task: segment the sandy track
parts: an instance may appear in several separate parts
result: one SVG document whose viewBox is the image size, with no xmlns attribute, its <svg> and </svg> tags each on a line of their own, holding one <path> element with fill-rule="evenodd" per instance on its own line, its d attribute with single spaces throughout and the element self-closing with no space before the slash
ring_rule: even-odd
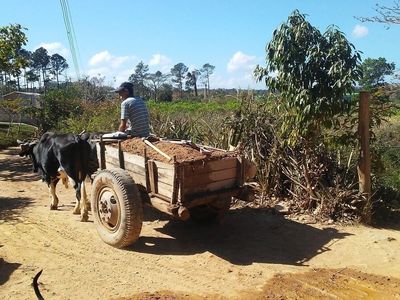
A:
<svg viewBox="0 0 400 300">
<path fill-rule="evenodd" d="M 32 174 L 29 161 L 16 156 L 16 149 L 0 151 L 0 299 L 35 299 L 31 284 L 33 276 L 42 268 L 43 273 L 39 280 L 41 292 L 46 299 L 113 299 L 117 298 L 134 299 L 157 299 L 228 298 L 246 299 L 267 297 L 278 300 L 283 295 L 289 297 L 324 299 L 334 298 L 351 299 L 358 295 L 368 295 L 374 298 L 400 297 L 400 232 L 395 229 L 376 229 L 358 226 L 352 227 L 321 226 L 298 223 L 270 213 L 247 208 L 231 210 L 222 224 L 201 227 L 177 221 L 171 221 L 163 215 L 146 208 L 141 238 L 130 248 L 123 250 L 112 248 L 101 241 L 92 222 L 81 223 L 78 216 L 72 214 L 74 203 L 74 189 L 65 190 L 60 183 L 58 190 L 61 205 L 58 211 L 50 211 L 47 187 Z M 342 294 L 347 289 L 354 292 Z"/>
</svg>

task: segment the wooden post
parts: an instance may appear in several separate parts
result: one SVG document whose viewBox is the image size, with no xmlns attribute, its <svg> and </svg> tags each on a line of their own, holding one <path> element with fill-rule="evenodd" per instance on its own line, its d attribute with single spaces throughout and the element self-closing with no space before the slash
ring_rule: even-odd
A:
<svg viewBox="0 0 400 300">
<path fill-rule="evenodd" d="M 123 152 L 121 145 L 121 140 L 119 140 L 118 143 L 118 148 L 119 164 L 121 169 L 125 169 L 124 153 Z"/>
<path fill-rule="evenodd" d="M 371 222 L 372 211 L 371 196 L 371 162 L 369 142 L 370 141 L 369 122 L 369 108 L 370 94 L 367 92 L 360 92 L 359 101 L 359 123 L 358 130 L 360 141 L 360 153 L 359 162 L 357 167 L 359 180 L 359 192 L 365 196 L 366 201 L 362 215 L 362 219 L 365 223 L 370 224 Z"/>
<path fill-rule="evenodd" d="M 175 204 L 178 202 L 179 184 L 182 184 L 183 180 L 181 177 L 182 177 L 180 173 L 182 169 L 182 167 L 178 164 L 177 159 L 175 154 L 172 159 L 173 159 L 174 171 L 173 189 L 171 199 L 171 204 Z"/>
<path fill-rule="evenodd" d="M 151 193 L 158 194 L 158 176 L 157 167 L 154 161 L 152 160 L 148 160 L 147 162 L 147 166 L 149 181 Z"/>
<path fill-rule="evenodd" d="M 100 148 L 100 167 L 102 170 L 106 168 L 105 151 L 105 144 L 102 137 L 101 135 L 99 144 Z"/>
<path fill-rule="evenodd" d="M 143 150 L 144 162 L 145 171 L 146 189 L 147 193 L 150 193 L 151 191 L 150 185 L 149 172 L 148 162 L 147 151 L 146 147 L 145 146 Z"/>
<path fill-rule="evenodd" d="M 360 155 L 358 167 L 359 185 L 359 189 L 360 193 L 367 194 L 368 197 L 371 193 L 371 163 L 369 143 L 370 138 L 369 125 L 369 108 L 370 94 L 366 92 L 361 92 L 359 100 L 359 122 L 358 131 L 360 139 Z"/>
</svg>

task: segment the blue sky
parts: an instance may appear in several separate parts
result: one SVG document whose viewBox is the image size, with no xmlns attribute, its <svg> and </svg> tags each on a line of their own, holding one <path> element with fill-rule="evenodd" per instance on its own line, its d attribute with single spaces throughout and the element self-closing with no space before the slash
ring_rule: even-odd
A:
<svg viewBox="0 0 400 300">
<path fill-rule="evenodd" d="M 257 64 L 265 65 L 265 46 L 271 39 L 273 31 L 296 9 L 307 16 L 309 22 L 323 32 L 332 23 L 338 27 L 362 54 L 362 59 L 383 57 L 400 67 L 400 25 L 393 25 L 387 30 L 383 24 L 373 23 L 362 23 L 353 16 L 371 16 L 375 14 L 374 8 L 376 3 L 391 6 L 394 0 L 338 0 L 334 1 L 322 0 L 283 0 L 279 1 L 265 0 L 204 0 L 200 1 L 162 0 L 116 0 L 112 1 L 98 0 L 68 0 L 79 52 L 79 67 L 81 75 L 94 76 L 105 76 L 106 83 L 112 86 L 117 86 L 132 74 L 136 65 L 141 61 L 149 65 L 151 73 L 159 70 L 167 74 L 175 64 L 182 62 L 191 69 L 199 68 L 207 62 L 216 67 L 210 79 L 210 88 L 264 88 L 262 83 L 256 83 L 252 77 L 252 71 Z M 0 26 L 18 23 L 27 28 L 28 43 L 25 48 L 32 51 L 43 45 L 50 54 L 59 53 L 66 58 L 70 66 L 69 75 L 75 78 L 75 71 L 70 51 L 60 3 L 56 0 L 9 0 L 1 2 Z"/>
</svg>

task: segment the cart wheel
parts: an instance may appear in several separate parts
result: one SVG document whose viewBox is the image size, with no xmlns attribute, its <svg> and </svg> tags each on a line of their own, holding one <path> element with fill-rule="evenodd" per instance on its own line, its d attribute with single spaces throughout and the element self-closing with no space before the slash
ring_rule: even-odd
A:
<svg viewBox="0 0 400 300">
<path fill-rule="evenodd" d="M 142 202 L 136 185 L 134 181 L 126 171 L 122 169 L 105 169 L 98 172 L 95 177 L 92 184 L 91 200 L 92 212 L 94 218 L 97 231 L 104 242 L 119 249 L 134 243 L 139 237 L 142 227 L 143 213 Z"/>
<path fill-rule="evenodd" d="M 189 210 L 191 218 L 194 222 L 202 224 L 209 222 L 219 221 L 223 219 L 225 215 L 228 211 L 230 207 L 231 201 L 231 197 L 221 197 L 206 205 L 202 205 L 193 207 Z"/>
</svg>

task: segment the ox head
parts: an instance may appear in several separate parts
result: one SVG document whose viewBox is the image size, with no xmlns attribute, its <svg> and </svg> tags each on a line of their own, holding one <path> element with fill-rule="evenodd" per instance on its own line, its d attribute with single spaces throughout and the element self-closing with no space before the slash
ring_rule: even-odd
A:
<svg viewBox="0 0 400 300">
<path fill-rule="evenodd" d="M 33 149 L 35 145 L 36 145 L 38 141 L 36 140 L 30 142 L 26 142 L 18 140 L 17 139 L 17 143 L 20 145 L 20 149 L 19 156 L 23 157 L 24 156 L 29 156 L 33 154 Z"/>
<path fill-rule="evenodd" d="M 36 172 L 38 171 L 38 165 L 34 154 L 34 150 L 35 144 L 36 146 L 38 142 L 36 139 L 35 141 L 29 142 L 25 142 L 17 141 L 20 145 L 20 149 L 19 156 L 24 157 L 28 156 L 32 159 L 33 165 L 33 171 Z"/>
</svg>

